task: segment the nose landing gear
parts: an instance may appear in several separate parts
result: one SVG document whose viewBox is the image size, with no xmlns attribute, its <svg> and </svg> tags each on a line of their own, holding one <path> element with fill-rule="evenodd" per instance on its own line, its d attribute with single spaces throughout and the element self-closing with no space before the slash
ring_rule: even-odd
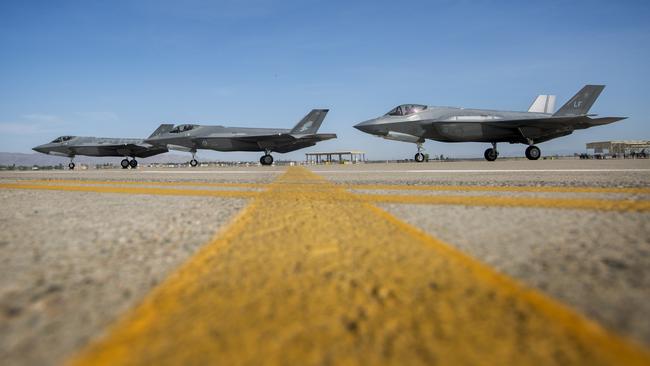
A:
<svg viewBox="0 0 650 366">
<path fill-rule="evenodd" d="M 123 169 L 127 169 L 130 165 L 130 163 L 128 159 L 127 158 L 123 159 L 120 163 L 120 164 Z"/>
<path fill-rule="evenodd" d="M 198 166 L 199 162 L 195 159 L 196 151 L 192 151 L 192 158 L 189 163 L 191 167 L 195 167 Z"/>
<path fill-rule="evenodd" d="M 425 161 L 425 156 L 422 152 L 424 149 L 422 145 L 422 142 L 418 142 L 417 145 L 418 152 L 415 154 L 414 159 L 414 160 L 419 163 Z"/>
<path fill-rule="evenodd" d="M 488 148 L 484 153 L 484 158 L 488 161 L 495 161 L 499 155 L 496 147 L 496 143 L 492 143 L 493 148 Z"/>
<path fill-rule="evenodd" d="M 271 151 L 270 150 L 266 150 L 264 155 L 260 158 L 260 164 L 264 166 L 268 166 L 272 165 L 274 160 L 272 156 L 271 154 L 270 156 Z"/>
</svg>

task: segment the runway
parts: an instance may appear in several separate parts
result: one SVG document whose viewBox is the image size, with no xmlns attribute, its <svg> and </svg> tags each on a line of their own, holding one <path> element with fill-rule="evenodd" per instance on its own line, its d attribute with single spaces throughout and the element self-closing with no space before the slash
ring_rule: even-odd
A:
<svg viewBox="0 0 650 366">
<path fill-rule="evenodd" d="M 397 364 L 648 364 L 650 360 L 650 201 L 650 162 L 646 160 L 593 161 L 567 160 L 529 162 L 504 160 L 493 163 L 477 162 L 290 167 L 254 167 L 221 169 L 46 172 L 0 172 L 2 266 L 0 270 L 0 358 L 16 365 L 57 364 L 209 364 Z"/>
</svg>

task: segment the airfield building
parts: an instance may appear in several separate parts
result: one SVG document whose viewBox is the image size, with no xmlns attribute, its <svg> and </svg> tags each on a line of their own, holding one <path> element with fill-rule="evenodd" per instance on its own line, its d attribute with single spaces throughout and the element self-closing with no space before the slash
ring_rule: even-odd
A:
<svg viewBox="0 0 650 366">
<path fill-rule="evenodd" d="M 647 156 L 650 152 L 650 140 L 622 140 L 618 141 L 613 141 L 591 142 L 586 144 L 586 150 L 593 150 L 594 155 L 606 155 L 627 157 L 628 156 Z"/>
<path fill-rule="evenodd" d="M 365 162 L 365 152 L 361 151 L 336 151 L 332 152 L 316 152 L 306 153 L 306 163 L 309 164 L 332 163 L 332 162 L 343 163 L 347 161 L 351 163 L 356 163 Z M 333 160 L 333 157 L 339 158 Z"/>
</svg>

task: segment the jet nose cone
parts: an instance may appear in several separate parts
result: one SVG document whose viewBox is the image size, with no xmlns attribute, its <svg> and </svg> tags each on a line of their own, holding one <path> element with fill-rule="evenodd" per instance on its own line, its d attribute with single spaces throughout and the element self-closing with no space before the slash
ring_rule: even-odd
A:
<svg viewBox="0 0 650 366">
<path fill-rule="evenodd" d="M 40 145 L 33 148 L 31 149 L 37 152 L 47 154 L 47 150 L 44 147 L 44 145 Z"/>
<path fill-rule="evenodd" d="M 355 128 L 363 132 L 372 134 L 375 129 L 375 125 L 376 119 L 369 119 L 371 120 L 364 121 L 353 126 Z"/>
</svg>

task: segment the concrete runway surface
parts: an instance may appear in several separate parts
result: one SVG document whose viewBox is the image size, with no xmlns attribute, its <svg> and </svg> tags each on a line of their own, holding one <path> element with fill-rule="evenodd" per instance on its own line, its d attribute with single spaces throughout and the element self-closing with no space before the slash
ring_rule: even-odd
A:
<svg viewBox="0 0 650 366">
<path fill-rule="evenodd" d="M 0 172 L 0 365 L 101 364 L 495 364 L 650 364 L 650 160 L 562 160 L 542 161 L 505 160 L 493 162 L 449 162 L 214 169 Z"/>
</svg>

